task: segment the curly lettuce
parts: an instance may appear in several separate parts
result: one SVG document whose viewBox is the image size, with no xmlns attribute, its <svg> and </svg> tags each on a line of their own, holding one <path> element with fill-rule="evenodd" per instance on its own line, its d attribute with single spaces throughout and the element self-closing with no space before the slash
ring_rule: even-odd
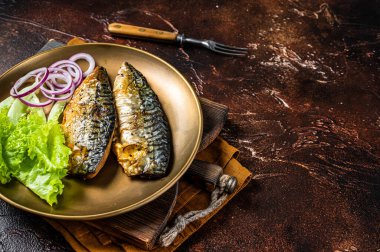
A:
<svg viewBox="0 0 380 252">
<path fill-rule="evenodd" d="M 0 129 L 1 143 L 0 148 L 1 152 L 0 163 L 0 182 L 4 184 L 10 181 L 12 177 L 17 179 L 41 198 L 51 205 L 56 204 L 58 195 L 62 194 L 64 186 L 62 180 L 66 176 L 71 150 L 65 144 L 65 139 L 62 131 L 60 125 L 57 120 L 53 120 L 46 122 L 46 117 L 37 109 L 25 109 L 23 106 L 13 112 L 11 105 L 11 109 L 0 109 Z M 13 113 L 9 114 L 10 110 Z"/>
<path fill-rule="evenodd" d="M 9 166 L 5 163 L 4 156 L 4 151 L 3 147 L 5 144 L 13 129 L 13 125 L 10 121 L 7 115 L 8 109 L 7 107 L 2 107 L 0 110 L 0 183 L 3 184 L 10 182 L 11 178 L 11 171 Z"/>
</svg>

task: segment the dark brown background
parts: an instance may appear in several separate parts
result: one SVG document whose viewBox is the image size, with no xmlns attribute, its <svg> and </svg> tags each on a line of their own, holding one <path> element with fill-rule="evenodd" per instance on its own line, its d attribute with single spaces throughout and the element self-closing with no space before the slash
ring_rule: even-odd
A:
<svg viewBox="0 0 380 252">
<path fill-rule="evenodd" d="M 125 44 L 146 50 L 159 56 L 179 69 L 191 83 L 199 95 L 230 106 L 229 119 L 222 136 L 241 150 L 240 161 L 256 175 L 252 183 L 209 223 L 183 245 L 180 250 L 201 251 L 335 251 L 379 251 L 380 247 L 380 53 L 380 2 L 335 0 L 324 1 L 270 0 L 204 1 L 93 1 L 17 1 L 0 1 L 0 72 L 37 52 L 51 38 L 65 42 L 77 35 L 90 40 Z M 65 251 L 70 249 L 63 239 L 38 217 L 22 213 L 0 201 L 0 251 L 31 250 Z M 114 21 L 183 32 L 192 37 L 213 39 L 230 44 L 249 47 L 250 53 L 245 59 L 220 56 L 199 48 L 178 48 L 172 45 L 125 39 L 115 39 L 106 31 L 107 23 Z"/>
</svg>

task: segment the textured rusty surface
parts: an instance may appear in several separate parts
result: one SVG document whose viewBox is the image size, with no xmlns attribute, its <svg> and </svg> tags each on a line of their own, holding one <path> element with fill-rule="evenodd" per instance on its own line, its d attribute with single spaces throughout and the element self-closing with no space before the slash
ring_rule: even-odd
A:
<svg viewBox="0 0 380 252">
<path fill-rule="evenodd" d="M 341 0 L 315 1 L 278 0 L 238 1 L 116 1 L 81 1 L 74 4 L 69 1 L 0 1 L 0 72 L 33 54 L 51 38 L 66 41 L 76 35 L 91 40 L 125 44 L 146 50 L 159 56 L 179 69 L 190 81 L 199 95 L 230 106 L 230 113 L 222 136 L 241 150 L 240 161 L 255 173 L 254 181 L 209 223 L 183 245 L 180 250 L 199 251 L 263 250 L 276 251 L 375 251 L 380 249 L 380 32 L 380 1 L 345 1 Z M 172 45 L 111 37 L 106 30 L 107 23 L 116 21 L 162 29 L 177 30 L 197 38 L 210 38 L 230 44 L 250 47 L 250 54 L 245 59 L 220 56 L 198 48 L 178 48 Z M 12 246 L 32 246 L 37 250 L 69 250 L 63 240 L 37 217 L 31 217 L 1 203 L 1 219 L 0 249 L 7 251 Z"/>
</svg>

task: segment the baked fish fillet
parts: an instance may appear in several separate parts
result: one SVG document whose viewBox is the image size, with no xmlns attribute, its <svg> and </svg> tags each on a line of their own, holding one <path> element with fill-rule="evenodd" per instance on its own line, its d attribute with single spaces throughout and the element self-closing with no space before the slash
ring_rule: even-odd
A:
<svg viewBox="0 0 380 252">
<path fill-rule="evenodd" d="M 91 178 L 95 176 L 103 166 L 109 153 L 112 141 L 112 137 L 115 126 L 115 110 L 113 101 L 111 85 L 105 68 L 101 67 L 96 67 L 92 73 L 88 75 L 79 87 L 75 91 L 72 98 L 64 110 L 62 126 L 65 136 L 67 145 L 72 149 L 72 153 L 70 157 L 69 172 L 70 174 L 82 176 L 86 178 Z"/>
<path fill-rule="evenodd" d="M 126 62 L 124 62 L 119 70 L 113 86 L 113 93 L 117 112 L 118 126 L 116 130 L 114 139 L 113 150 L 117 157 L 119 163 L 128 176 L 137 176 L 151 178 L 155 178 L 164 176 L 167 170 L 170 154 L 170 132 L 168 122 L 157 97 L 147 82 L 144 76 L 131 65 Z"/>
</svg>

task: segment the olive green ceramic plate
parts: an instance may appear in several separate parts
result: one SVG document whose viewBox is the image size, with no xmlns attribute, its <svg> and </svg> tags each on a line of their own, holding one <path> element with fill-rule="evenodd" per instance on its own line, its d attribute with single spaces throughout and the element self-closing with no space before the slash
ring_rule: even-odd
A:
<svg viewBox="0 0 380 252">
<path fill-rule="evenodd" d="M 185 172 L 194 158 L 201 140 L 202 126 L 202 114 L 200 104 L 191 86 L 181 74 L 173 67 L 161 59 L 149 53 L 130 47 L 111 44 L 95 43 L 62 47 L 41 53 L 28 59 L 13 67 L 0 77 L 0 98 L 4 100 L 9 94 L 10 88 L 17 79 L 34 69 L 49 65 L 59 60 L 66 59 L 76 53 L 83 52 L 91 54 L 95 59 L 97 64 L 106 67 L 112 83 L 123 61 L 128 61 L 138 69 L 145 76 L 158 97 L 168 118 L 172 134 L 172 155 L 168 176 L 159 180 L 150 180 L 132 179 L 126 176 L 117 164 L 115 155 L 111 153 L 104 167 L 94 179 L 86 181 L 70 178 L 64 178 L 65 189 L 63 195 L 59 197 L 58 204 L 53 207 L 50 206 L 16 180 L 6 185 L 0 185 L 0 197 L 9 203 L 24 210 L 47 217 L 62 219 L 88 220 L 114 216 L 137 208 L 155 199 L 171 187 Z"/>
</svg>

